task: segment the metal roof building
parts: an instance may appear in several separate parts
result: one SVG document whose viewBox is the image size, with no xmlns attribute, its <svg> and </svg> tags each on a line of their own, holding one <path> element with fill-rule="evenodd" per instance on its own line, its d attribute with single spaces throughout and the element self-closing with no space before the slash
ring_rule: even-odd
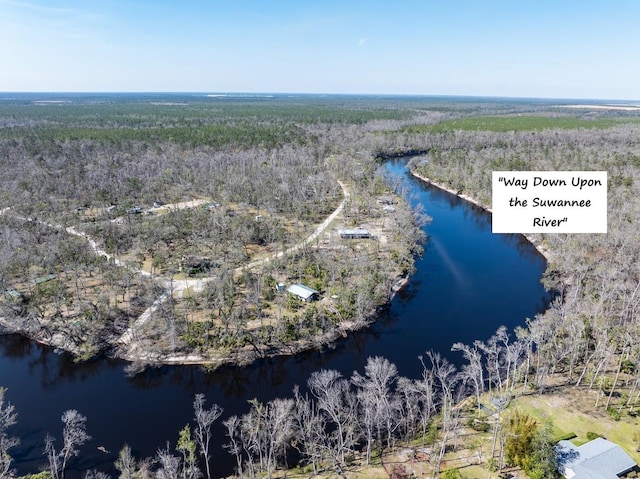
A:
<svg viewBox="0 0 640 479">
<path fill-rule="evenodd" d="M 311 301 L 319 297 L 319 292 L 313 289 L 298 283 L 290 285 L 287 289 L 287 292 L 299 297 L 301 299 L 306 302 Z"/>
<path fill-rule="evenodd" d="M 603 438 L 597 438 L 578 447 L 569 441 L 564 440 L 558 443 L 558 459 L 560 471 L 566 479 L 616 479 L 637 466 L 636 462 L 618 445 Z"/>
<path fill-rule="evenodd" d="M 339 229 L 338 232 L 341 238 L 352 239 L 357 239 L 370 238 L 371 236 L 369 230 L 362 228 L 356 228 L 352 229 Z"/>
</svg>

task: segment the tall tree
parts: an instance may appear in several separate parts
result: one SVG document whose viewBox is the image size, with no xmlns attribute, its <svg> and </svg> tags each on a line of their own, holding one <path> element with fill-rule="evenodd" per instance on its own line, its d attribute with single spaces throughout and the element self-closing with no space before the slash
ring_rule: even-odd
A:
<svg viewBox="0 0 640 479">
<path fill-rule="evenodd" d="M 504 455 L 507 464 L 517 466 L 527 470 L 531 464 L 533 451 L 533 445 L 538 429 L 538 423 L 534 418 L 518 409 L 516 409 L 508 415 L 503 432 L 505 434 L 504 445 Z"/>
<path fill-rule="evenodd" d="M 55 439 L 48 434 L 45 440 L 45 449 L 49 462 L 51 475 L 56 479 L 60 478 L 64 479 L 67 465 L 70 458 L 79 455 L 79 447 L 92 438 L 86 433 L 86 417 L 81 414 L 75 409 L 71 409 L 64 412 L 61 418 L 63 425 L 63 445 L 60 451 L 56 451 L 54 444 Z"/>
<path fill-rule="evenodd" d="M 205 463 L 207 478 L 211 479 L 210 462 L 210 451 L 211 429 L 212 424 L 219 418 L 223 411 L 221 407 L 214 403 L 210 409 L 205 408 L 206 399 L 204 394 L 197 394 L 193 404 L 196 427 L 194 431 L 195 438 L 198 445 L 199 451 Z"/>
<path fill-rule="evenodd" d="M 484 382 L 484 369 L 482 363 L 482 355 L 479 341 L 474 341 L 473 346 L 469 346 L 460 342 L 454 343 L 451 349 L 453 351 L 461 351 L 468 364 L 462 365 L 461 376 L 464 383 L 471 382 L 473 385 L 476 398 L 476 403 L 480 404 L 480 396 L 484 391 L 485 386 Z"/>
<path fill-rule="evenodd" d="M 308 396 L 302 396 L 297 385 L 294 388 L 294 401 L 295 405 L 294 422 L 294 439 L 292 445 L 305 459 L 311 463 L 315 474 L 317 474 L 319 465 L 326 452 L 324 443 L 326 423 L 323 417 L 318 410 L 315 402 L 311 400 Z"/>
<path fill-rule="evenodd" d="M 391 394 L 391 387 L 397 378 L 397 370 L 396 366 L 383 357 L 369 357 L 365 366 L 365 377 L 354 371 L 351 380 L 359 389 L 357 394 L 361 408 L 362 415 L 366 425 L 364 429 L 367 433 L 367 461 L 369 460 L 371 444 L 371 422 L 375 428 L 377 441 L 380 446 L 382 455 L 384 446 L 391 446 L 391 438 L 399 423 L 397 414 L 399 409 L 399 403 Z"/>
<path fill-rule="evenodd" d="M 62 461 L 61 465 L 63 478 L 65 473 L 66 468 L 69 458 L 79 455 L 79 447 L 92 438 L 86 433 L 86 420 L 88 419 L 76 410 L 72 409 L 64 412 L 62 416 L 63 428 L 63 447 L 61 451 Z"/>
<path fill-rule="evenodd" d="M 331 428 L 327 436 L 328 442 L 328 451 L 337 465 L 344 466 L 346 455 L 355 442 L 355 414 L 356 400 L 350 389 L 349 383 L 337 370 L 322 370 L 312 373 L 308 381 L 308 385 L 312 394 L 316 398 L 319 410 L 324 414 Z"/>
<path fill-rule="evenodd" d="M 222 422 L 226 429 L 226 434 L 230 441 L 224 447 L 228 449 L 229 453 L 234 455 L 236 462 L 236 472 L 241 478 L 243 475 L 243 469 L 242 454 L 243 450 L 241 434 L 241 420 L 238 416 L 234 415 Z"/>
<path fill-rule="evenodd" d="M 167 442 L 165 449 L 158 449 L 156 456 L 156 461 L 160 464 L 160 468 L 156 472 L 157 479 L 177 479 L 180 477 L 181 465 L 181 458 L 173 454 L 170 449 L 170 444 Z"/>
<path fill-rule="evenodd" d="M 439 452 L 433 459 L 437 459 L 434 475 L 439 472 L 439 468 L 446 449 L 446 445 L 453 430 L 457 419 L 454 413 L 454 395 L 459 379 L 456 369 L 449 361 L 438 353 L 428 350 L 427 355 L 430 360 L 433 374 L 439 385 L 440 398 L 440 410 L 442 418 L 442 434 Z"/>
</svg>

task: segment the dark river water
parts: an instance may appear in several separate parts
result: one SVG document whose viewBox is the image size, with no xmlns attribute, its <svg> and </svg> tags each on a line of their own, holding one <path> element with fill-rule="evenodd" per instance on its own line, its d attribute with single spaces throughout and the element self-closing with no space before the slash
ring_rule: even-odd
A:
<svg viewBox="0 0 640 479">
<path fill-rule="evenodd" d="M 424 184 L 406 174 L 403 160 L 389 161 L 385 166 L 390 172 L 401 176 L 415 203 L 422 203 L 433 221 L 424 228 L 429 237 L 424 256 L 417 261 L 417 271 L 406 288 L 397 296 L 370 329 L 351 335 L 330 348 L 293 357 L 265 360 L 245 368 L 227 367 L 209 374 L 198 367 L 161 367 L 130 378 L 125 375 L 123 362 L 105 359 L 82 365 L 74 364 L 70 358 L 15 336 L 0 336 L 0 386 L 8 388 L 6 399 L 17 407 L 18 423 L 10 432 L 21 438 L 21 445 L 12 450 L 18 473 L 34 472 L 45 466 L 44 439 L 47 433 L 57 437 L 56 446 L 61 447 L 62 427 L 60 418 L 64 410 L 76 409 L 87 417 L 87 431 L 93 438 L 71 462 L 68 477 L 80 477 L 79 471 L 93 468 L 116 475 L 112 465 L 121 447 L 127 442 L 138 458 L 153 456 L 168 441 L 175 445 L 178 433 L 193 418 L 192 403 L 196 393 L 205 393 L 209 404 L 215 402 L 224 408 L 223 416 L 217 421 L 213 439 L 214 459 L 212 469 L 217 477 L 233 473 L 233 458 L 221 447 L 226 441 L 221 421 L 234 414 L 242 414 L 248 411 L 247 401 L 254 398 L 264 401 L 277 397 L 291 396 L 293 385 L 304 386 L 309 375 L 320 368 L 335 368 L 348 378 L 356 369 L 362 372 L 366 357 L 380 355 L 395 363 L 403 376 L 418 377 L 422 369 L 417 356 L 432 348 L 459 365 L 460 354 L 449 351 L 453 343 L 487 339 L 503 324 L 511 330 L 544 309 L 550 298 L 539 283 L 546 263 L 533 247 L 520 235 L 495 235 L 491 233 L 491 215 L 450 194 Z M 98 452 L 97 446 L 105 446 L 111 453 Z"/>
</svg>

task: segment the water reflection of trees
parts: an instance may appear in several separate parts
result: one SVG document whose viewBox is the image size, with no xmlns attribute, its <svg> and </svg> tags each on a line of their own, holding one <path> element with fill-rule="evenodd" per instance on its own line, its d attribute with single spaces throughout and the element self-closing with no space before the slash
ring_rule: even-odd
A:
<svg viewBox="0 0 640 479">
<path fill-rule="evenodd" d="M 0 335 L 0 355 L 5 358 L 20 359 L 30 354 L 34 345 L 34 343 L 21 336 L 14 334 L 8 334 L 6 335 Z"/>
</svg>

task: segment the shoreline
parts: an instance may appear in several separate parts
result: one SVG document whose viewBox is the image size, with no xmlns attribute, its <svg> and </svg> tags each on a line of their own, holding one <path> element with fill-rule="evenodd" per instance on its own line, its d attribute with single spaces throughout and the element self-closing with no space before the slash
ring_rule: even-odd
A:
<svg viewBox="0 0 640 479">
<path fill-rule="evenodd" d="M 329 346 L 342 338 L 346 338 L 348 334 L 362 330 L 374 323 L 379 309 L 389 306 L 394 297 L 408 284 L 411 276 L 404 275 L 396 277 L 390 295 L 386 302 L 377 306 L 363 318 L 344 321 L 336 325 L 336 328 L 321 335 L 296 340 L 286 344 L 265 344 L 244 346 L 227 352 L 226 356 L 222 357 L 206 356 L 194 352 L 186 353 L 164 354 L 160 353 L 154 354 L 143 351 L 136 354 L 118 352 L 117 343 L 92 359 L 112 358 L 128 362 L 127 366 L 137 373 L 149 367 L 188 365 L 197 365 L 214 370 L 224 366 L 247 366 L 257 360 L 283 356 L 291 356 Z M 32 336 L 27 334 L 5 317 L 0 317 L 0 335 L 16 334 L 42 345 L 53 348 L 58 352 L 64 352 L 72 355 L 75 360 L 82 356 L 82 351 L 68 343 L 61 334 L 53 334 L 49 340 Z"/>
<path fill-rule="evenodd" d="M 266 344 L 245 346 L 230 351 L 226 357 L 206 357 L 200 354 L 191 353 L 181 354 L 170 354 L 144 355 L 126 354 L 114 357 L 128 362 L 132 365 L 138 364 L 143 367 L 151 367 L 167 365 L 198 365 L 215 369 L 225 366 L 246 366 L 257 360 L 282 356 L 292 356 L 297 354 L 322 348 L 331 345 L 341 338 L 345 338 L 348 334 L 365 329 L 375 322 L 375 317 L 379 309 L 388 306 L 394 298 L 406 285 L 410 281 L 410 276 L 403 275 L 396 278 L 389 297 L 385 303 L 379 305 L 363 318 L 344 321 L 336 325 L 336 329 L 327 332 L 321 335 L 296 340 L 286 344 Z"/>
<path fill-rule="evenodd" d="M 420 180 L 439 189 L 443 190 L 473 204 L 486 211 L 492 214 L 492 208 L 480 202 L 476 199 L 463 193 L 459 193 L 446 185 L 435 181 L 418 173 L 412 169 L 410 171 L 411 175 Z M 536 236 L 531 234 L 519 233 L 530 242 L 538 252 L 538 253 L 544 257 L 547 263 L 551 261 L 553 256 L 552 252 L 543 244 L 544 240 L 543 233 Z"/>
</svg>

